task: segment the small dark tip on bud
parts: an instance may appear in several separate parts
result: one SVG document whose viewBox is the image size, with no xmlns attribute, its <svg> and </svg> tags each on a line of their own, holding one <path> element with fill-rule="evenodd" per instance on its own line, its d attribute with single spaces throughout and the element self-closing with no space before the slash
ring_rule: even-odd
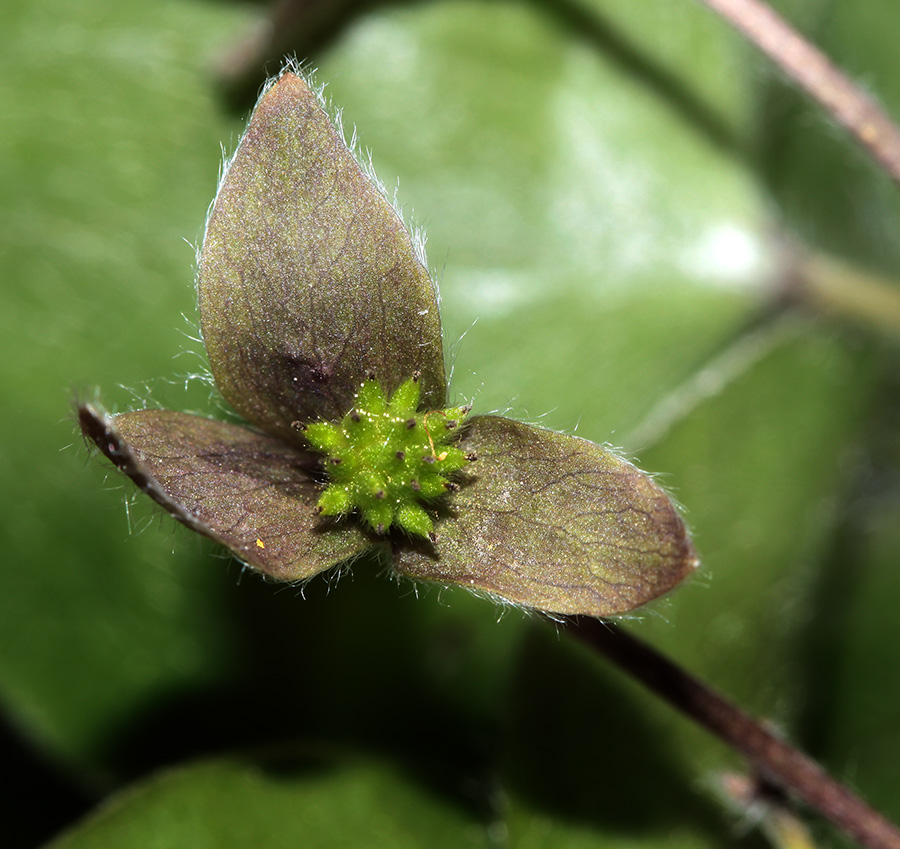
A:
<svg viewBox="0 0 900 849">
<path fill-rule="evenodd" d="M 376 527 L 375 529 L 378 534 L 383 534 L 385 531 L 385 527 L 383 523 L 379 523 Z"/>
<path fill-rule="evenodd" d="M 361 419 L 360 413 L 355 410 L 350 413 L 350 417 L 353 422 L 358 423 Z"/>
<path fill-rule="evenodd" d="M 376 375 L 374 371 L 370 370 L 366 372 L 366 379 L 372 381 L 376 380 Z"/>
<path fill-rule="evenodd" d="M 413 372 L 412 378 L 413 382 L 419 382 L 421 375 L 420 369 Z"/>
<path fill-rule="evenodd" d="M 399 449 L 396 453 L 396 459 L 401 460 L 401 461 L 405 459 L 406 455 L 405 451 Z"/>
<path fill-rule="evenodd" d="M 416 420 L 415 418 L 411 418 L 406 421 L 406 427 L 409 431 L 410 430 L 414 429 L 416 425 Z"/>
<path fill-rule="evenodd" d="M 445 483 L 445 487 L 446 491 L 450 492 L 454 492 L 459 491 L 460 487 L 457 483 L 449 481 Z"/>
<path fill-rule="evenodd" d="M 314 509 L 313 511 L 316 516 L 321 515 L 323 511 L 323 509 L 321 506 L 317 505 Z"/>
<path fill-rule="evenodd" d="M 328 461 L 333 465 L 340 465 L 342 462 L 342 458 L 340 457 L 330 457 Z"/>
<path fill-rule="evenodd" d="M 386 494 L 384 489 L 380 489 L 375 492 L 375 498 L 380 499 L 378 500 L 384 499 Z"/>
<path fill-rule="evenodd" d="M 445 430 L 452 430 L 456 428 L 458 424 L 457 420 L 452 419 L 445 422 Z"/>
<path fill-rule="evenodd" d="M 472 404 L 467 404 L 467 405 L 462 406 L 461 411 L 463 415 L 467 415 L 471 412 L 472 408 Z"/>
<path fill-rule="evenodd" d="M 470 451 L 465 454 L 465 458 L 470 462 L 474 462 L 478 460 L 478 457 L 476 453 Z"/>
<path fill-rule="evenodd" d="M 432 531 L 428 533 L 428 538 L 432 543 L 436 543 L 437 539 L 437 537 L 436 532 Z"/>
<path fill-rule="evenodd" d="M 291 423 L 291 428 L 301 432 L 305 432 L 307 428 L 307 424 L 303 422 L 299 421 L 295 421 Z"/>
<path fill-rule="evenodd" d="M 420 483 L 415 479 L 410 480 L 410 486 L 412 490 L 418 492 L 421 488 Z"/>
<path fill-rule="evenodd" d="M 425 463 L 432 464 L 436 462 L 436 457 L 432 454 L 425 454 L 422 459 Z"/>
</svg>

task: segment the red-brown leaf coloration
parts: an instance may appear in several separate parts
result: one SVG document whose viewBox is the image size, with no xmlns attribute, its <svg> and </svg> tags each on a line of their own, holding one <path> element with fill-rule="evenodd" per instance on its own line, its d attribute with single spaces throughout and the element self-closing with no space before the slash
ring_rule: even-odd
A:
<svg viewBox="0 0 900 849">
<path fill-rule="evenodd" d="M 185 414 L 151 409 L 107 417 L 86 404 L 79 409 L 82 430 L 121 471 L 183 524 L 223 544 L 253 568 L 279 580 L 301 581 L 372 547 L 392 548 L 397 573 L 419 579 L 455 584 L 519 605 L 552 613 L 608 616 L 624 613 L 668 591 L 696 568 L 698 561 L 684 525 L 669 497 L 648 476 L 600 445 L 496 416 L 474 417 L 448 437 L 476 461 L 460 469 L 444 495 L 432 496 L 421 534 L 434 524 L 430 540 L 376 526 L 367 531 L 353 512 L 336 520 L 319 514 L 328 465 L 302 435 L 313 421 L 337 422 L 350 413 L 364 381 L 387 398 L 415 376 L 421 383 L 422 422 L 447 404 L 437 291 L 400 217 L 350 151 L 303 79 L 287 72 L 262 97 L 222 183 L 211 213 L 201 253 L 199 285 L 202 329 L 214 378 L 223 395 L 253 428 Z M 391 461 L 390 468 L 371 469 L 373 482 L 405 465 Z M 362 466 L 385 453 L 362 451 Z"/>
<path fill-rule="evenodd" d="M 353 525 L 339 529 L 317 518 L 313 511 L 320 491 L 312 476 L 318 465 L 318 457 L 272 437 L 235 425 L 184 413 L 151 409 L 107 417 L 88 406 L 82 406 L 79 419 L 83 430 L 115 465 L 180 522 L 233 551 L 240 559 L 270 577 L 291 582 L 308 578 L 355 554 L 368 543 L 362 531 Z"/>
<path fill-rule="evenodd" d="M 298 434 L 290 425 L 297 420 L 337 420 L 348 412 L 361 382 L 371 374 L 389 394 L 418 371 L 421 377 L 423 403 L 433 408 L 444 407 L 446 389 L 437 291 L 396 211 L 360 166 L 304 80 L 287 73 L 263 95 L 224 178 L 210 215 L 201 254 L 199 281 L 201 324 L 212 373 L 222 394 L 243 418 L 268 432 L 296 442 Z"/>
<path fill-rule="evenodd" d="M 471 467 L 471 476 L 452 499 L 453 518 L 441 524 L 432 550 L 402 546 L 396 551 L 396 567 L 402 574 L 471 587 L 519 604 L 556 613 L 607 616 L 628 611 L 668 591 L 697 568 L 698 561 L 682 521 L 668 496 L 644 473 L 606 449 L 588 441 L 499 417 L 474 417 L 460 446 L 475 452 L 480 460 Z"/>
</svg>

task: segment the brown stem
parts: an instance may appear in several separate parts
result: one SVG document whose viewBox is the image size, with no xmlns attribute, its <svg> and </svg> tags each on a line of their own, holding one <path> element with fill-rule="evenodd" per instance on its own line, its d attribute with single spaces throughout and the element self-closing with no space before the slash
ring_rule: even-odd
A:
<svg viewBox="0 0 900 849">
<path fill-rule="evenodd" d="M 567 629 L 680 711 L 741 753 L 764 779 L 783 789 L 815 809 L 863 845 L 875 849 L 900 849 L 900 831 L 848 789 L 827 774 L 817 763 L 745 713 L 735 705 L 646 644 L 611 623 L 584 618 L 571 621 Z"/>
<path fill-rule="evenodd" d="M 875 102 L 872 98 L 856 85 L 819 50 L 805 39 L 761 0 L 701 0 L 709 7 L 732 24 L 784 71 L 793 80 L 815 99 L 841 124 L 849 130 L 896 182 L 900 183 L 900 129 Z"/>
</svg>

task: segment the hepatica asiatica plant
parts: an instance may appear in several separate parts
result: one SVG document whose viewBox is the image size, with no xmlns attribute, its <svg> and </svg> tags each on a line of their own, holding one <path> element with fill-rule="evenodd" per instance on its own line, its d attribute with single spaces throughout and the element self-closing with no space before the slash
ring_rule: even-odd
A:
<svg viewBox="0 0 900 849">
<path fill-rule="evenodd" d="M 377 182 L 360 165 L 305 80 L 286 72 L 266 90 L 224 175 L 208 221 L 200 257 L 199 296 L 202 331 L 215 384 L 247 426 L 166 410 L 147 409 L 107 416 L 88 404 L 79 409 L 82 430 L 120 470 L 183 524 L 227 546 L 242 561 L 274 579 L 299 582 L 372 548 L 381 549 L 399 575 L 470 588 L 512 603 L 553 613 L 604 616 L 623 613 L 668 591 L 698 564 L 682 520 L 668 497 L 652 479 L 607 449 L 585 440 L 494 415 L 470 415 L 469 406 L 449 407 L 437 293 L 420 248 Z"/>
</svg>

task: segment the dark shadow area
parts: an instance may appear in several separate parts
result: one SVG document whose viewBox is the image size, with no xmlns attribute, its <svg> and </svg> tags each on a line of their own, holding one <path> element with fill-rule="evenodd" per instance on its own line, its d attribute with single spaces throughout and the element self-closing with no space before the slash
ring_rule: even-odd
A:
<svg viewBox="0 0 900 849">
<path fill-rule="evenodd" d="M 436 634 L 422 627 L 422 602 L 385 577 L 380 563 L 362 559 L 330 589 L 326 578 L 313 579 L 302 598 L 299 589 L 265 582 L 248 573 L 230 593 L 234 626 L 240 633 L 241 656 L 229 678 L 218 687 L 172 692 L 160 697 L 110 733 L 103 758 L 123 784 L 170 765 L 208 756 L 311 750 L 379 756 L 401 767 L 440 795 L 464 805 L 469 813 L 486 819 L 488 800 L 470 789 L 487 783 L 495 755 L 496 730 L 491 719 L 476 711 L 466 714 L 435 690 L 435 672 L 426 661 Z"/>
<path fill-rule="evenodd" d="M 872 519 L 883 513 L 885 504 L 900 504 L 900 459 L 897 455 L 897 434 L 900 430 L 900 360 L 896 352 L 888 348 L 877 353 L 885 365 L 872 412 L 853 452 L 853 463 L 845 491 L 837 508 L 830 544 L 816 570 L 816 578 L 809 600 L 810 619 L 800 633 L 797 666 L 804 671 L 801 710 L 794 725 L 803 733 L 802 746 L 817 758 L 829 753 L 832 731 L 838 724 L 835 701 L 840 698 L 844 645 L 856 614 L 859 592 L 867 577 L 863 570 L 874 566 L 867 554 Z"/>
<path fill-rule="evenodd" d="M 56 835 L 59 831 L 91 810 L 96 801 L 88 792 L 76 785 L 38 755 L 6 721 L 0 723 L 0 761 L 5 778 L 0 796 L 0 820 L 3 824 L 3 846 L 7 849 L 31 849 L 42 845 Z"/>
<path fill-rule="evenodd" d="M 685 773 L 666 737 L 665 729 L 653 722 L 645 703 L 637 700 L 618 679 L 564 635 L 556 636 L 550 627 L 534 628 L 521 658 L 516 686 L 510 702 L 513 711 L 507 724 L 504 779 L 511 795 L 521 804 L 568 822 L 634 836 L 671 833 L 680 828 L 709 833 L 711 843 L 721 839 L 726 825 L 721 809 L 695 787 L 696 776 Z M 756 845 L 756 838 L 748 835 L 741 845 Z"/>
<path fill-rule="evenodd" d="M 327 49 L 346 27 L 365 12 L 383 5 L 400 5 L 417 0 L 277 0 L 266 5 L 265 15 L 266 23 L 260 30 L 248 31 L 244 37 L 235 44 L 225 46 L 216 64 L 216 68 L 225 101 L 231 111 L 244 114 L 254 104 L 266 79 L 280 71 L 286 57 L 296 57 L 301 63 L 305 63 Z"/>
<path fill-rule="evenodd" d="M 510 688 L 501 688 L 487 707 L 465 693 L 451 692 L 439 681 L 447 667 L 459 666 L 458 689 L 482 686 L 467 657 L 490 648 L 477 640 L 503 639 L 489 602 L 482 603 L 491 626 L 480 629 L 465 618 L 441 618 L 442 607 L 420 599 L 384 576 L 381 563 L 359 560 L 350 574 L 309 582 L 304 592 L 246 575 L 229 593 L 232 619 L 243 648 L 219 686 L 188 688 L 162 695 L 110 731 L 101 759 L 122 785 L 165 767 L 204 757 L 236 755 L 286 779 L 320 774 L 353 759 L 375 757 L 395 766 L 411 780 L 485 825 L 496 821 L 498 790 L 524 805 L 572 824 L 628 834 L 663 834 L 678 828 L 707 831 L 714 843 L 729 826 L 716 804 L 698 791 L 668 743 L 665 728 L 654 723 L 645 702 L 550 624 L 536 620 L 523 650 L 516 653 Z M 24 783 L 20 818 L 40 828 L 13 845 L 15 849 L 35 846 L 84 814 L 93 803 L 53 784 L 46 775 Z M 52 819 L 36 812 L 50 793 L 56 800 Z M 428 621 L 438 610 L 439 627 Z M 749 836 L 740 845 L 757 846 Z"/>
</svg>

